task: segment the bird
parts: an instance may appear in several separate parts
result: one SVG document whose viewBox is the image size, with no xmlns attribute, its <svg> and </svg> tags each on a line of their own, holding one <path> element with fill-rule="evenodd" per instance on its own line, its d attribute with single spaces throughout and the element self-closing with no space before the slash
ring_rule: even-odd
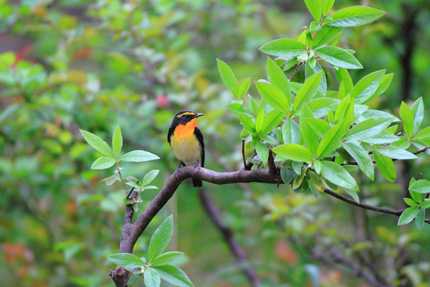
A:
<svg viewBox="0 0 430 287">
<path fill-rule="evenodd" d="M 205 154 L 203 134 L 197 126 L 197 118 L 204 115 L 202 113 L 198 113 L 188 110 L 184 110 L 177 113 L 173 119 L 170 129 L 169 128 L 167 139 L 176 157 L 180 161 L 175 173 L 175 175 L 182 164 L 184 166 L 189 165 L 197 165 L 197 167 L 204 167 L 205 159 Z M 202 181 L 199 179 L 192 179 L 194 187 L 202 187 Z"/>
</svg>

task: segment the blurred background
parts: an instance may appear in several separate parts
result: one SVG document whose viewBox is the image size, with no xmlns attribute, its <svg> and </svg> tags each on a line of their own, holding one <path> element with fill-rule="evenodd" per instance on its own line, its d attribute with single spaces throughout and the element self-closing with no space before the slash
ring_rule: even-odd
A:
<svg viewBox="0 0 430 287">
<path fill-rule="evenodd" d="M 263 43 L 283 37 L 296 38 L 303 27 L 312 21 L 303 1 L 203 0 L 132 0 L 128 1 L 110 0 L 87 1 L 81 0 L 0 0 L 0 276 L 3 286 L 114 286 L 107 272 L 116 267 L 105 258 L 118 251 L 124 207 L 120 186 L 107 186 L 100 181 L 115 170 L 93 171 L 89 169 L 98 154 L 85 143 L 78 129 L 88 130 L 109 142 L 116 124 L 120 124 L 125 142 L 123 151 L 143 149 L 159 155 L 161 160 L 140 164 L 124 163 L 122 173 L 140 178 L 150 169 L 159 169 L 160 173 L 154 183 L 160 187 L 178 165 L 165 138 L 171 121 L 177 111 L 187 109 L 206 114 L 198 120 L 207 144 L 206 166 L 217 171 L 230 171 L 242 168 L 239 120 L 225 107 L 233 97 L 222 83 L 217 70 L 216 57 L 231 65 L 240 81 L 251 75 L 253 81 L 264 78 L 266 57 L 257 50 Z M 428 286 L 430 278 L 430 229 L 428 224 L 419 232 L 413 224 L 397 228 L 397 218 L 352 207 L 321 194 L 319 198 L 292 192 L 288 186 L 271 186 L 262 184 L 217 186 L 205 183 L 206 190 L 222 212 L 222 222 L 232 230 L 237 241 L 247 253 L 250 264 L 266 286 L 372 286 L 363 274 L 368 274 L 387 286 Z M 409 102 L 422 96 L 426 106 L 430 107 L 430 2 L 425 0 L 338 1 L 334 5 L 335 10 L 354 5 L 367 5 L 386 11 L 386 15 L 374 23 L 361 27 L 345 29 L 341 46 L 354 49 L 365 70 L 351 70 L 354 81 L 373 71 L 383 69 L 396 74 L 390 88 L 371 105 L 397 114 L 401 100 Z M 175 234 L 170 249 L 186 252 L 187 257 L 181 264 L 196 286 L 251 286 L 242 272 L 244 266 L 236 263 L 222 237 L 203 210 L 195 189 L 188 182 L 180 187 L 175 195 L 142 235 L 133 252 L 144 257 L 150 236 L 166 215 L 175 214 Z M 405 208 L 403 199 L 411 176 L 430 178 L 429 158 L 422 154 L 413 164 L 397 162 L 398 176 L 396 183 L 388 183 L 377 173 L 375 183 L 357 174 L 362 202 L 396 209 Z M 156 195 L 157 191 L 146 191 L 141 209 Z M 253 84 L 249 94 L 260 98 Z M 423 123 L 430 125 L 428 116 Z"/>
</svg>

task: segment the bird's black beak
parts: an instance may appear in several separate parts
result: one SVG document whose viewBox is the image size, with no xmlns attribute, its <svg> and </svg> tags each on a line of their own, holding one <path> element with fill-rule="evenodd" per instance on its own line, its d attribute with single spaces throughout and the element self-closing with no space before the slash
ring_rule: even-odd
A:
<svg viewBox="0 0 430 287">
<path fill-rule="evenodd" d="M 195 117 L 197 118 L 204 115 L 205 114 L 199 113 L 197 113 Z"/>
</svg>

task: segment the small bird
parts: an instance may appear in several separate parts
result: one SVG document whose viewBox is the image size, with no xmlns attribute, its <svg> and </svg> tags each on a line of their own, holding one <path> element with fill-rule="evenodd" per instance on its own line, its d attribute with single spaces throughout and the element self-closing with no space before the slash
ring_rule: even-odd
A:
<svg viewBox="0 0 430 287">
<path fill-rule="evenodd" d="M 199 167 L 204 167 L 205 155 L 203 135 L 197 125 L 197 118 L 204 115 L 187 110 L 184 110 L 177 113 L 174 118 L 168 133 L 167 139 L 176 157 L 180 162 L 175 172 L 175 174 L 181 165 L 196 165 Z M 199 179 L 193 179 L 193 187 L 202 187 L 202 181 Z"/>
</svg>

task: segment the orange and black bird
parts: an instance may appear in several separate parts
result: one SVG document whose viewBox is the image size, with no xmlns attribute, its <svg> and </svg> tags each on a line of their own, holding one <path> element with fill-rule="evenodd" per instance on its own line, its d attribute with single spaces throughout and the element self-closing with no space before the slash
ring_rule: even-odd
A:
<svg viewBox="0 0 430 287">
<path fill-rule="evenodd" d="M 167 139 L 176 157 L 179 161 L 179 164 L 176 170 L 177 171 L 181 165 L 196 165 L 199 167 L 204 167 L 205 155 L 203 135 L 197 125 L 197 118 L 204 115 L 187 110 L 184 110 L 177 113 L 174 118 L 168 133 Z M 202 187 L 202 181 L 199 179 L 193 179 L 193 187 Z"/>
</svg>

